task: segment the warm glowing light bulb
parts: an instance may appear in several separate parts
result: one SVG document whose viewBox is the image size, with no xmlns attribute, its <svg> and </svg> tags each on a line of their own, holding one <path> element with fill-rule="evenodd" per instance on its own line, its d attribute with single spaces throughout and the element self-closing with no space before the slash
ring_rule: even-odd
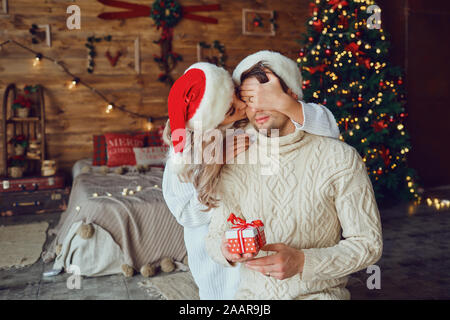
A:
<svg viewBox="0 0 450 320">
<path fill-rule="evenodd" d="M 110 113 L 114 106 L 111 102 L 110 104 L 108 104 L 106 111 L 106 113 Z"/>
</svg>

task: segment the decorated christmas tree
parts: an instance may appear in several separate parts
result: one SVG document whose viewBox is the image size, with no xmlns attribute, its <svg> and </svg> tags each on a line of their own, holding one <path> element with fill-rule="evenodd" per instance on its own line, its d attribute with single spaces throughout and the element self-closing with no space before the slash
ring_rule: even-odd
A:
<svg viewBox="0 0 450 320">
<path fill-rule="evenodd" d="M 333 112 L 340 129 L 342 140 L 356 148 L 365 163 L 378 200 L 410 200 L 421 201 L 418 192 L 417 177 L 415 171 L 407 166 L 407 156 L 411 148 L 409 136 L 405 126 L 405 120 L 408 115 L 405 110 L 406 98 L 402 70 L 398 67 L 390 65 L 388 58 L 390 44 L 388 38 L 382 27 L 380 17 L 381 11 L 372 0 L 312 0 L 310 4 L 310 18 L 307 23 L 307 32 L 304 39 L 299 41 L 302 45 L 297 61 L 302 72 L 305 101 L 323 104 Z"/>
</svg>

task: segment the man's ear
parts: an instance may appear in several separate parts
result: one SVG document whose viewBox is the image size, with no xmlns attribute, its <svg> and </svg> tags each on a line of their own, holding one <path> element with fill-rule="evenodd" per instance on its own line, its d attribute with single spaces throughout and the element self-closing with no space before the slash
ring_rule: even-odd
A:
<svg viewBox="0 0 450 320">
<path fill-rule="evenodd" d="M 287 92 L 293 99 L 298 100 L 298 95 L 294 93 L 293 92 L 293 91 L 289 88 Z"/>
</svg>

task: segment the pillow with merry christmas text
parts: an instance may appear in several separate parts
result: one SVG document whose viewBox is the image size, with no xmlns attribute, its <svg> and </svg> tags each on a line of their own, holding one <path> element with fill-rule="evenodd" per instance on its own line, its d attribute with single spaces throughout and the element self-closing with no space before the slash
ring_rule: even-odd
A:
<svg viewBox="0 0 450 320">
<path fill-rule="evenodd" d="M 107 167 L 113 167 L 127 165 L 136 165 L 136 160 L 133 148 L 140 147 L 144 147 L 145 135 L 135 135 L 115 133 L 105 133 L 105 138 L 107 146 Z"/>
</svg>

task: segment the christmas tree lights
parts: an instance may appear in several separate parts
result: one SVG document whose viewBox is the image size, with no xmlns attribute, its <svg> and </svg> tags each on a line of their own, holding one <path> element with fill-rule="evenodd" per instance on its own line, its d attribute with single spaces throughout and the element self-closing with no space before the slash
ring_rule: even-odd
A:
<svg viewBox="0 0 450 320">
<path fill-rule="evenodd" d="M 407 115 L 405 110 L 406 98 L 401 68 L 391 66 L 387 58 L 389 43 L 384 30 L 374 28 L 381 25 L 380 19 L 372 19 L 373 14 L 380 13 L 373 0 L 315 0 L 310 3 L 310 18 L 307 24 L 307 32 L 304 39 L 300 41 L 302 47 L 298 54 L 297 61 L 304 77 L 302 86 L 305 100 L 325 105 L 333 112 L 341 132 L 341 139 L 356 148 L 366 165 L 377 199 L 388 198 L 421 201 L 418 191 L 417 176 L 415 171 L 407 166 L 407 154 L 412 149 L 405 126 Z"/>
</svg>

